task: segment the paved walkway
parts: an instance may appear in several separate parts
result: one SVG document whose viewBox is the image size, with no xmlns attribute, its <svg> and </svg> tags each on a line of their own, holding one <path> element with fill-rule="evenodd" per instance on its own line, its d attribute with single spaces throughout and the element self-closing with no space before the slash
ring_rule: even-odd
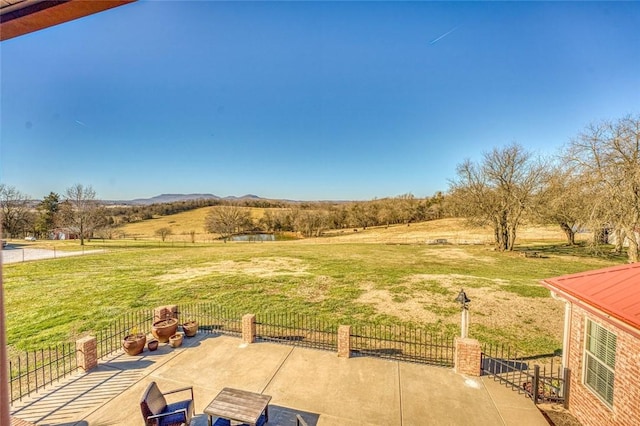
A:
<svg viewBox="0 0 640 426">
<path fill-rule="evenodd" d="M 140 356 L 133 357 L 118 353 L 87 374 L 78 374 L 49 389 L 12 407 L 12 415 L 42 425 L 101 425 L 142 425 L 143 421 L 139 409 L 139 398 L 149 381 L 156 381 L 163 391 L 190 385 L 194 386 L 196 417 L 193 426 L 204 426 L 208 422 L 202 410 L 223 387 L 232 387 L 272 395 L 269 425 L 295 425 L 295 413 L 300 414 L 311 425 L 383 425 L 387 426 L 428 425 L 495 425 L 548 426 L 547 422 L 530 400 L 486 377 L 468 377 L 456 374 L 450 369 L 364 357 L 344 359 L 331 352 L 268 343 L 242 344 L 239 338 L 201 334 L 195 338 L 185 339 L 184 346 L 175 350 L 164 344 L 155 352 L 146 351 Z"/>
<path fill-rule="evenodd" d="M 14 245 L 9 245 L 9 247 L 3 248 L 0 254 L 3 264 L 23 262 L 37 260 L 53 259 L 57 258 L 73 256 L 77 256 L 104 252 L 105 250 L 100 249 L 68 251 L 34 248 L 27 248 L 17 247 Z"/>
</svg>

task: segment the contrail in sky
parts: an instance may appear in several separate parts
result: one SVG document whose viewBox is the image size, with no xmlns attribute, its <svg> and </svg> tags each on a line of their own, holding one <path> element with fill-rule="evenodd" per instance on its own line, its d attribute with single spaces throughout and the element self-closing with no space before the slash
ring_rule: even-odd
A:
<svg viewBox="0 0 640 426">
<path fill-rule="evenodd" d="M 82 126 L 86 127 L 88 126 L 84 123 L 78 120 L 75 120 L 76 123 Z"/>
<path fill-rule="evenodd" d="M 450 34 L 455 31 L 458 27 L 459 26 L 457 26 L 452 29 L 448 31 L 431 41 L 430 42 L 431 45 L 435 44 L 437 42 Z"/>
</svg>

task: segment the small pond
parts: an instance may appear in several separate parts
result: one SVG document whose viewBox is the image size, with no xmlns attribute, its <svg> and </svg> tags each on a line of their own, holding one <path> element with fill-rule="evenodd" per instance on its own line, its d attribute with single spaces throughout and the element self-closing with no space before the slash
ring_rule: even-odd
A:
<svg viewBox="0 0 640 426">
<path fill-rule="evenodd" d="M 252 242 L 276 241 L 275 234 L 257 233 L 258 234 L 245 234 L 235 235 L 230 238 L 231 241 Z"/>
</svg>

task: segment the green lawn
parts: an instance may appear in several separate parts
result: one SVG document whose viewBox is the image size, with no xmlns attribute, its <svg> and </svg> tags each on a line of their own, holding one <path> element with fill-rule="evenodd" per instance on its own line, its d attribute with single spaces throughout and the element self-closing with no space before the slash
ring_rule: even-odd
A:
<svg viewBox="0 0 640 426">
<path fill-rule="evenodd" d="M 548 353 L 560 348 L 563 310 L 560 303 L 553 300 L 539 283 L 541 279 L 625 262 L 625 258 L 600 259 L 587 255 L 582 247 L 567 251 L 560 245 L 546 244 L 535 249 L 545 252 L 543 258 L 526 258 L 515 253 L 496 253 L 488 246 L 449 246 L 329 243 L 316 244 L 303 241 L 193 245 L 134 242 L 90 242 L 85 249 L 106 248 L 106 253 L 8 265 L 4 265 L 4 277 L 8 344 L 14 349 L 31 349 L 74 339 L 80 335 L 103 327 L 120 314 L 141 307 L 209 301 L 251 313 L 277 313 L 292 312 L 313 315 L 323 320 L 343 324 L 386 323 L 409 323 L 452 334 L 459 332 L 459 309 L 454 300 L 461 287 L 472 300 L 470 335 L 486 343 L 508 343 L 529 354 Z"/>
</svg>

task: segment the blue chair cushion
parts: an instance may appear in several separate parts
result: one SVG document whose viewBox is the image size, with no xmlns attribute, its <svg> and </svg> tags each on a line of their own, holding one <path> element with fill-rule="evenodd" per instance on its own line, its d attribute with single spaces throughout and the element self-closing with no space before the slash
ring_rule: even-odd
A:
<svg viewBox="0 0 640 426">
<path fill-rule="evenodd" d="M 218 418 L 213 424 L 213 426 L 230 426 L 231 423 L 230 420 L 222 418 Z"/>
<path fill-rule="evenodd" d="M 159 426 L 168 426 L 172 425 L 185 423 L 190 424 L 191 415 L 193 412 L 193 400 L 184 400 L 186 401 L 175 402 L 177 403 L 168 404 L 163 413 L 169 413 L 178 410 L 183 409 L 187 409 L 186 418 L 185 422 L 185 417 L 182 412 L 173 414 L 163 417 L 159 418 Z"/>
</svg>

